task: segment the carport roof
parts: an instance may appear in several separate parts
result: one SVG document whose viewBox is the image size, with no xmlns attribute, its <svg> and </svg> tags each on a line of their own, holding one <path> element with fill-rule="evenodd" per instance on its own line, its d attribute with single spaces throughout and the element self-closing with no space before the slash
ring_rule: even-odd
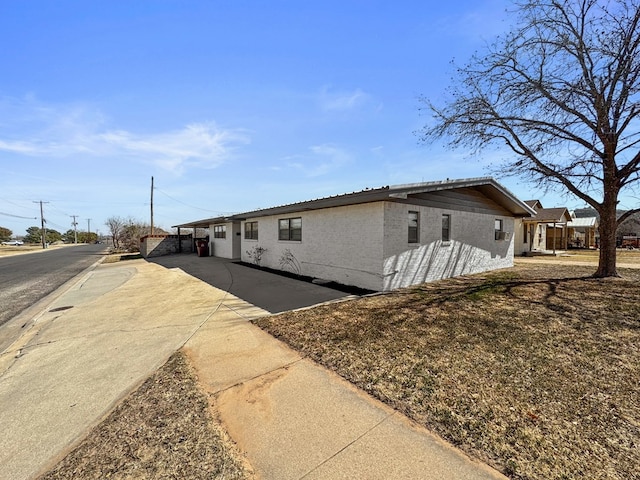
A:
<svg viewBox="0 0 640 480">
<path fill-rule="evenodd" d="M 573 218 L 569 223 L 568 221 L 568 226 L 574 228 L 586 228 L 584 227 L 592 228 L 596 228 L 598 224 L 598 220 L 597 217 L 582 217 L 580 218 Z"/>
<path fill-rule="evenodd" d="M 491 177 L 481 177 L 477 178 L 439 181 L 381 187 L 345 194 L 257 210 L 226 217 L 219 217 L 197 221 L 175 226 L 184 228 L 193 227 L 207 227 L 212 224 L 229 222 L 270 215 L 279 215 L 305 211 L 382 201 L 398 201 L 405 200 L 411 196 L 425 193 L 466 188 L 473 188 L 479 191 L 485 196 L 500 205 L 515 216 L 524 217 L 535 215 L 535 211 Z"/>
<path fill-rule="evenodd" d="M 182 224 L 172 226 L 172 228 L 208 228 L 212 224 L 226 223 L 230 221 L 237 220 L 241 219 L 232 217 L 225 216 L 216 217 L 200 220 L 194 221 Z"/>
</svg>

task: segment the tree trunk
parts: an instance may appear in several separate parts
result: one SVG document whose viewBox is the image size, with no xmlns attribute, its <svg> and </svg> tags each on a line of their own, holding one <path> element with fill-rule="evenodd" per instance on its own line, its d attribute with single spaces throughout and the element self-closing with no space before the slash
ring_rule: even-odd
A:
<svg viewBox="0 0 640 480">
<path fill-rule="evenodd" d="M 599 253 L 599 263 L 598 268 L 594 276 L 600 278 L 618 276 L 616 265 L 616 238 L 617 224 L 616 207 L 617 203 L 612 201 L 607 201 L 607 195 L 605 195 L 605 200 L 600 211 L 600 215 L 599 232 L 600 236 Z"/>
</svg>

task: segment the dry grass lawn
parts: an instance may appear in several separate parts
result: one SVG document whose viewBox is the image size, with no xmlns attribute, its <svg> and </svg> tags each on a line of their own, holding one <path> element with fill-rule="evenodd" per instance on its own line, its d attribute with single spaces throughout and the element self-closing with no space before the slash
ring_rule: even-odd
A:
<svg viewBox="0 0 640 480">
<path fill-rule="evenodd" d="M 507 270 L 427 284 L 382 295 L 258 319 L 256 323 L 269 332 L 468 452 L 516 479 L 640 479 L 640 270 L 621 270 L 624 279 L 590 279 L 595 267 L 526 263 Z"/>
<path fill-rule="evenodd" d="M 254 477 L 221 427 L 214 420 L 209 412 L 207 398 L 198 388 L 194 373 L 182 353 L 176 353 L 164 366 L 128 397 L 99 425 L 95 428 L 83 442 L 40 480 L 83 479 L 132 479 L 247 480 Z"/>
<path fill-rule="evenodd" d="M 37 252 L 42 250 L 42 245 L 33 245 L 29 244 L 27 245 L 16 246 L 8 245 L 0 245 L 0 257 L 21 254 Z"/>
</svg>

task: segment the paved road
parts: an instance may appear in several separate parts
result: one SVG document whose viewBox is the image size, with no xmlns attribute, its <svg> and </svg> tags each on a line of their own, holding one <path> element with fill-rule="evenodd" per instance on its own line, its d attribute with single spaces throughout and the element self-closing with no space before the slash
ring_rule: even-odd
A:
<svg viewBox="0 0 640 480">
<path fill-rule="evenodd" d="M 41 252 L 0 257 L 0 325 L 4 324 L 16 315 L 59 287 L 64 283 L 97 261 L 106 249 L 105 245 L 83 245 L 52 248 Z"/>
</svg>

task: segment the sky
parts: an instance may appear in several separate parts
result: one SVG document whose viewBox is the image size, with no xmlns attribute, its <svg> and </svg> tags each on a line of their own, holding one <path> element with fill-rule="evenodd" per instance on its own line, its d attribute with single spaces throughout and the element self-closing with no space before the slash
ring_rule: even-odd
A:
<svg viewBox="0 0 640 480">
<path fill-rule="evenodd" d="M 0 225 L 20 235 L 40 223 L 40 200 L 48 227 L 64 232 L 70 229 L 75 214 L 79 229 L 107 234 L 106 218 L 117 216 L 149 223 L 152 175 L 154 224 L 167 230 L 180 223 L 389 185 L 485 176 L 495 154 L 470 155 L 467 151 L 445 149 L 445 141 L 423 144 L 417 133 L 431 120 L 419 98 L 441 99 L 454 72 L 452 61 L 462 63 L 508 27 L 507 0 L 416 1 L 338 0 L 188 0 L 46 0 L 17 1 L 0 0 L 0 141 Z M 584 207 L 580 200 L 543 193 L 513 178 L 498 180 L 522 200 L 540 198 L 544 206 Z"/>
</svg>

